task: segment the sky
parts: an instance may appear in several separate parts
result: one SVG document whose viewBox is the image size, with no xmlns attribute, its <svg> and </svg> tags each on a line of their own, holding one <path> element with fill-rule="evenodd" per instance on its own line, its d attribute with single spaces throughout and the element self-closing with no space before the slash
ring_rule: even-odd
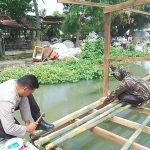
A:
<svg viewBox="0 0 150 150">
<path fill-rule="evenodd" d="M 37 0 L 38 4 L 38 6 L 39 10 L 45 8 L 46 10 L 46 15 L 52 15 L 55 10 L 56 12 L 56 10 L 60 12 L 61 14 L 63 11 L 63 4 L 62 3 L 58 3 L 57 0 L 43 0 L 44 2 L 43 4 L 42 0 Z"/>
</svg>

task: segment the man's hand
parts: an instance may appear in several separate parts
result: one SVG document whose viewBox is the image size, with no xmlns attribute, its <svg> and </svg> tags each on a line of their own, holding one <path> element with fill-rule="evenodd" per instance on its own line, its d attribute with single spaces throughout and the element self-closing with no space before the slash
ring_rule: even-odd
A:
<svg viewBox="0 0 150 150">
<path fill-rule="evenodd" d="M 35 133 L 35 130 L 37 126 L 38 125 L 34 122 L 28 124 L 26 124 L 27 132 L 32 135 L 36 134 Z"/>
</svg>

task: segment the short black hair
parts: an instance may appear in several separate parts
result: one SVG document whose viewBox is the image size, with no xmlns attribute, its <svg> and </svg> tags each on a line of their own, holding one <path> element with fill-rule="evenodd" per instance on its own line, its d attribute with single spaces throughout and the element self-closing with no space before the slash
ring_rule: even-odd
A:
<svg viewBox="0 0 150 150">
<path fill-rule="evenodd" d="M 30 75 L 26 75 L 17 80 L 17 83 L 21 85 L 31 89 L 31 90 L 39 88 L 39 85 L 38 80 L 34 75 L 28 74 Z"/>
</svg>

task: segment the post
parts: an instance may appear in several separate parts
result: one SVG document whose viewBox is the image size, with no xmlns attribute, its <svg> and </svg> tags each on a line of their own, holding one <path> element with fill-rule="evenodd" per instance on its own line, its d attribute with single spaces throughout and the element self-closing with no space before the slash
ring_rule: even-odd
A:
<svg viewBox="0 0 150 150">
<path fill-rule="evenodd" d="M 110 36 L 111 20 L 111 13 L 106 13 L 104 16 L 104 26 L 105 38 L 105 42 L 104 57 L 104 82 L 103 86 L 104 84 L 103 89 L 104 89 L 103 91 L 103 95 L 106 96 L 108 91 L 109 85 L 108 87 L 109 75 L 109 71 L 110 55 Z"/>
</svg>

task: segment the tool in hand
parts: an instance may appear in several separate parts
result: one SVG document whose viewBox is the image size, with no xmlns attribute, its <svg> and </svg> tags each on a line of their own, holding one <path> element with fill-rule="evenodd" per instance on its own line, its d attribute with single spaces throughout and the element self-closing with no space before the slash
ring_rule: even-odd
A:
<svg viewBox="0 0 150 150">
<path fill-rule="evenodd" d="M 38 124 L 40 122 L 43 117 L 45 117 L 45 113 L 42 113 L 38 119 L 37 119 L 35 123 Z"/>
</svg>

